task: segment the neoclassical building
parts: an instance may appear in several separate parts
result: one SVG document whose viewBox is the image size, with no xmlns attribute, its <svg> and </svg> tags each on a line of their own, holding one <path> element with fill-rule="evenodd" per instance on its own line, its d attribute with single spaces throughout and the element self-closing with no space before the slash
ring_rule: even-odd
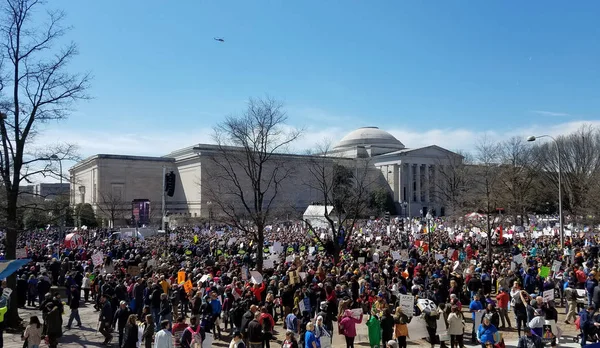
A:
<svg viewBox="0 0 600 348">
<path fill-rule="evenodd" d="M 160 218 L 163 181 L 163 166 L 167 172 L 173 171 L 176 175 L 175 195 L 166 199 L 166 209 L 171 216 L 202 217 L 209 218 L 216 208 L 206 191 L 214 184 L 211 168 L 220 154 L 218 146 L 207 144 L 198 144 L 158 157 L 99 154 L 83 160 L 70 169 L 71 204 L 90 203 L 98 214 L 105 216 L 118 206 L 124 213 L 123 219 L 131 219 L 132 215 L 142 221 L 154 221 Z M 351 132 L 341 139 L 327 156 L 342 161 L 367 161 L 374 171 L 388 187 L 393 196 L 399 215 L 414 216 L 431 212 L 435 215 L 446 214 L 444 203 L 434 192 L 444 182 L 439 174 L 441 169 L 451 161 L 460 160 L 460 155 L 435 145 L 418 148 L 408 148 L 391 134 L 376 127 L 364 127 Z M 308 188 L 303 181 L 308 176 L 307 163 L 310 157 L 302 155 L 282 155 L 287 163 L 292 163 L 297 169 L 283 187 L 284 199 L 279 201 L 301 213 L 311 202 L 319 201 L 319 193 Z"/>
</svg>

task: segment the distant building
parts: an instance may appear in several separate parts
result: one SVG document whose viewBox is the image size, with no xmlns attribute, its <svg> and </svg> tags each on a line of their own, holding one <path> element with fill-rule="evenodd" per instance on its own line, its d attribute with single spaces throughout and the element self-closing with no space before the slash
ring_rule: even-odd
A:
<svg viewBox="0 0 600 348">
<path fill-rule="evenodd" d="M 22 186 L 19 189 L 21 193 L 26 193 L 41 199 L 52 200 L 56 199 L 56 197 L 61 195 L 68 196 L 70 192 L 70 183 L 39 183 L 37 184 Z"/>
<path fill-rule="evenodd" d="M 169 153 L 163 157 L 154 157 L 98 154 L 80 162 L 70 169 L 70 184 L 71 204 L 90 203 L 97 212 L 101 211 L 106 216 L 108 210 L 118 205 L 123 219 L 130 220 L 133 215 L 154 221 L 160 219 L 163 178 L 163 168 L 176 174 L 175 196 L 167 197 L 166 210 L 173 216 L 209 218 L 217 208 L 205 189 L 215 184 L 211 174 L 211 166 L 215 166 L 213 159 L 220 155 L 217 145 L 199 144 Z M 410 149 L 389 133 L 374 127 L 364 127 L 351 132 L 340 141 L 329 155 L 343 161 L 357 161 L 367 159 L 383 183 L 387 183 L 396 204 L 398 215 L 415 216 L 431 211 L 435 215 L 444 215 L 444 204 L 432 194 L 434 183 L 440 180 L 437 170 L 453 157 L 461 156 L 435 145 Z M 294 165 L 297 171 L 281 190 L 284 194 L 278 203 L 301 213 L 313 202 L 320 200 L 319 193 L 308 188 L 302 181 L 311 176 L 307 168 L 309 156 L 301 155 L 278 155 Z"/>
</svg>

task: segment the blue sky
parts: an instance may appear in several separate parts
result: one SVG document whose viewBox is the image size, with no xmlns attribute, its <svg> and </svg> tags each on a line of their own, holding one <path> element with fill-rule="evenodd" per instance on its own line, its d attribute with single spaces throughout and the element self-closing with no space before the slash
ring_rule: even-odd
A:
<svg viewBox="0 0 600 348">
<path fill-rule="evenodd" d="M 41 143 L 67 139 L 79 144 L 83 157 L 97 153 L 119 153 L 161 155 L 183 146 L 210 141 L 211 128 L 226 115 L 242 112 L 248 97 L 272 96 L 284 102 L 292 125 L 306 128 L 306 134 L 296 147 L 309 148 L 322 139 L 338 140 L 346 133 L 359 126 L 379 126 L 397 136 L 409 148 L 433 143 L 452 149 L 469 149 L 484 132 L 500 140 L 514 134 L 569 132 L 585 122 L 600 124 L 600 29 L 597 18 L 600 2 L 528 1 L 208 1 L 181 0 L 168 2 L 156 0 L 96 1 L 52 0 L 49 6 L 66 10 L 66 22 L 74 28 L 67 36 L 79 45 L 80 53 L 71 66 L 74 71 L 91 72 L 94 77 L 90 94 L 95 99 L 80 103 L 68 121 L 49 125 L 37 140 Z M 224 37 L 225 43 L 214 41 L 212 37 Z"/>
</svg>

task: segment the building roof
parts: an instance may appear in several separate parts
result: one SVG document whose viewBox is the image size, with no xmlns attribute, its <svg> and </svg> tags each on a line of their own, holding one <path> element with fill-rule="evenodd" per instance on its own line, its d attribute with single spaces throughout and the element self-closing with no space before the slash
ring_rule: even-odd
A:
<svg viewBox="0 0 600 348">
<path fill-rule="evenodd" d="M 164 157 L 143 156 L 127 155 L 103 154 L 98 154 L 89 157 L 77 163 L 72 167 L 68 171 L 72 171 L 78 168 L 86 165 L 94 161 L 94 160 L 103 159 L 130 160 L 146 161 L 163 162 L 174 162 L 174 158 Z"/>
<path fill-rule="evenodd" d="M 351 132 L 341 139 L 341 141 L 336 145 L 334 149 L 339 150 L 352 147 L 361 146 L 366 146 L 386 148 L 396 150 L 400 150 L 405 148 L 404 144 L 397 139 L 391 134 L 376 127 L 362 127 Z"/>
</svg>

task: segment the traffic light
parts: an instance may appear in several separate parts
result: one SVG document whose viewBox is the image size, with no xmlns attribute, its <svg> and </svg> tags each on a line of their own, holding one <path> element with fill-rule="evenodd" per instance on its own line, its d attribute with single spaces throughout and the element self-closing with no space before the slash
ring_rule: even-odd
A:
<svg viewBox="0 0 600 348">
<path fill-rule="evenodd" d="M 390 222 L 390 213 L 386 211 L 384 215 L 384 220 L 386 224 L 389 224 Z"/>
<path fill-rule="evenodd" d="M 176 177 L 173 171 L 169 173 L 165 174 L 165 191 L 170 198 L 174 195 L 175 187 Z"/>
<path fill-rule="evenodd" d="M 400 231 L 404 231 L 404 219 L 402 218 L 400 219 L 399 219 L 398 223 L 398 227 Z"/>
</svg>

